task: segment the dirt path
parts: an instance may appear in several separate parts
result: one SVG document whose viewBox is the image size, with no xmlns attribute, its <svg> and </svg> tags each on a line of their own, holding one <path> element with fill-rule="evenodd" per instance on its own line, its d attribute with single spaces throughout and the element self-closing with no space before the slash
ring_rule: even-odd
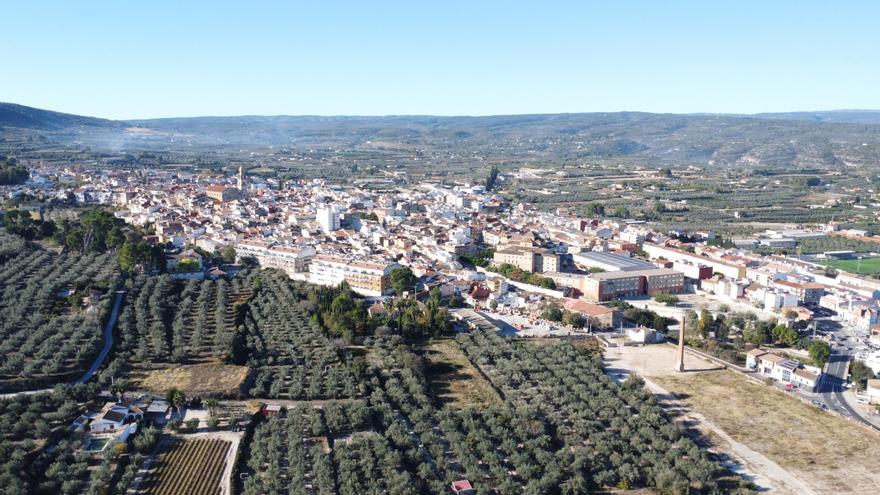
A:
<svg viewBox="0 0 880 495">
<path fill-rule="evenodd" d="M 607 373 L 613 378 L 620 380 L 630 373 L 636 373 L 644 379 L 648 389 L 657 396 L 658 400 L 670 414 L 676 423 L 687 428 L 694 428 L 714 443 L 712 451 L 726 455 L 734 461 L 726 466 L 734 472 L 753 482 L 757 486 L 770 492 L 786 495 L 816 495 L 820 494 L 812 486 L 762 454 L 735 440 L 728 434 L 701 414 L 693 410 L 676 396 L 655 382 L 651 381 L 651 377 L 675 376 L 674 366 L 676 351 L 672 346 L 655 345 L 651 346 L 613 348 L 606 350 L 604 366 Z M 697 373 L 703 372 L 712 373 L 718 366 L 688 353 L 685 360 L 686 368 Z"/>
<path fill-rule="evenodd" d="M 664 408 L 671 412 L 676 423 L 683 423 L 699 430 L 708 437 L 720 439 L 727 445 L 716 445 L 716 447 L 728 447 L 722 450 L 732 457 L 740 467 L 744 468 L 744 472 L 738 472 L 737 466 L 728 466 L 729 468 L 753 482 L 758 487 L 775 493 L 789 495 L 820 495 L 812 487 L 803 480 L 792 474 L 762 454 L 731 438 L 727 433 L 700 414 L 690 409 L 667 390 L 648 379 L 643 377 L 647 388 L 656 395 Z"/>
</svg>

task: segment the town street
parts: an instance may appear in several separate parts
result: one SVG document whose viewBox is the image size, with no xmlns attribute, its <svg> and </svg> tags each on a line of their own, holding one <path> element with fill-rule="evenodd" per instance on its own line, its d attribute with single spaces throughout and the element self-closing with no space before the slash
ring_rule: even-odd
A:
<svg viewBox="0 0 880 495">
<path fill-rule="evenodd" d="M 880 430 L 880 427 L 856 407 L 852 406 L 846 395 L 853 395 L 846 387 L 849 363 L 852 358 L 850 344 L 846 342 L 854 334 L 839 323 L 830 318 L 822 317 L 816 319 L 817 330 L 834 337 L 830 343 L 832 350 L 825 372 L 817 385 L 815 400 L 823 404 L 829 409 L 874 428 Z"/>
</svg>

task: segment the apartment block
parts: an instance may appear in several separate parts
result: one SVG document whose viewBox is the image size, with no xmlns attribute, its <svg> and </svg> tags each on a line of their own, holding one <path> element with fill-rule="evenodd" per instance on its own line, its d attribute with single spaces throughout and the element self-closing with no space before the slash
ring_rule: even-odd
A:
<svg viewBox="0 0 880 495">
<path fill-rule="evenodd" d="M 825 289 L 824 285 L 812 283 L 802 283 L 786 280 L 777 280 L 773 282 L 776 287 L 784 291 L 795 295 L 801 302 L 809 304 L 818 304 L 824 293 Z"/>
<path fill-rule="evenodd" d="M 511 246 L 496 251 L 493 256 L 493 263 L 496 265 L 509 264 L 517 267 L 522 270 L 534 273 L 555 272 L 559 270 L 560 261 L 558 255 L 549 250 L 545 249 L 515 246 Z"/>
<path fill-rule="evenodd" d="M 329 234 L 340 229 L 340 213 L 338 208 L 334 205 L 323 205 L 318 208 L 316 215 L 316 220 L 325 234 Z"/>
<path fill-rule="evenodd" d="M 292 246 L 274 246 L 268 243 L 257 241 L 247 241 L 239 243 L 236 247 L 236 257 L 253 257 L 261 267 L 278 269 L 284 271 L 293 278 L 303 278 L 297 275 L 307 274 L 309 264 L 316 254 L 315 248 L 311 246 L 296 247 Z"/>
<path fill-rule="evenodd" d="M 390 271 L 400 266 L 395 263 L 376 263 L 350 260 L 336 256 L 316 255 L 309 265 L 309 281 L 315 284 L 333 286 L 337 285 L 345 281 L 355 292 L 368 297 L 380 297 L 390 291 Z"/>
<path fill-rule="evenodd" d="M 583 279 L 581 288 L 585 299 L 593 301 L 606 301 L 629 297 L 636 297 L 644 295 L 652 295 L 660 293 L 681 293 L 684 289 L 684 275 L 680 272 L 670 269 L 656 268 L 658 269 L 635 271 L 622 271 L 597 273 Z"/>
</svg>

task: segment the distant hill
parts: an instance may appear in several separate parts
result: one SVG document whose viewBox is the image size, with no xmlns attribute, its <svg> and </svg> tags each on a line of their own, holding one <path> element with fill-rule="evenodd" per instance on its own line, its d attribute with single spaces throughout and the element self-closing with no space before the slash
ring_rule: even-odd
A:
<svg viewBox="0 0 880 495">
<path fill-rule="evenodd" d="M 855 111 L 746 115 L 682 115 L 633 112 L 519 115 L 470 117 L 404 116 L 253 116 L 170 118 L 126 121 L 112 121 L 59 113 L 0 103 L 0 126 L 18 129 L 19 135 L 34 135 L 58 144 L 113 151 L 159 150 L 214 151 L 288 147 L 328 148 L 369 153 L 384 149 L 410 150 L 414 153 L 451 154 L 497 160 L 569 162 L 620 157 L 649 166 L 685 164 L 725 167 L 750 167 L 839 168 L 843 166 L 880 167 L 880 124 L 872 121 L 880 112 Z"/>
<path fill-rule="evenodd" d="M 56 130 L 78 126 L 105 127 L 119 127 L 120 124 L 109 120 L 51 111 L 10 103 L 0 102 L 0 127 L 9 127 L 48 130 Z"/>
<path fill-rule="evenodd" d="M 753 114 L 753 117 L 765 119 L 790 120 L 805 120 L 813 122 L 829 123 L 875 124 L 880 126 L 880 110 L 834 110 L 832 111 L 804 112 L 768 113 Z"/>
<path fill-rule="evenodd" d="M 681 163 L 717 166 L 836 168 L 846 164 L 876 166 L 880 161 L 880 125 L 836 123 L 720 115 L 686 115 L 619 112 L 613 113 L 559 114 L 468 117 L 397 116 L 375 117 L 317 117 L 313 116 L 239 117 L 211 117 L 152 120 L 129 122 L 178 141 L 187 140 L 213 146 L 327 146 L 344 149 L 374 148 L 394 144 L 420 149 L 456 148 L 492 158 L 515 156 L 528 160 L 558 161 L 621 157 L 652 165 Z"/>
</svg>

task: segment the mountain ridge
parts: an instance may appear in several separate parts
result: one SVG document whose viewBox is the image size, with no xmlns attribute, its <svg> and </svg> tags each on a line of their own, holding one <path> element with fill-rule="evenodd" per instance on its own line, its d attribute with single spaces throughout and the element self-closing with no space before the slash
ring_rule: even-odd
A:
<svg viewBox="0 0 880 495">
<path fill-rule="evenodd" d="M 694 117 L 724 117 L 751 118 L 765 120 L 804 120 L 833 123 L 872 124 L 880 125 L 880 109 L 838 109 L 814 111 L 743 113 L 716 113 L 708 112 L 686 113 L 654 112 L 627 110 L 608 112 L 555 112 L 515 114 L 465 115 L 397 114 L 373 115 L 349 114 L 322 115 L 316 114 L 274 114 L 270 115 L 254 114 L 228 115 L 178 116 L 133 119 L 110 119 L 62 112 L 8 102 L 0 102 L 0 126 L 16 127 L 14 116 L 18 115 L 29 124 L 39 123 L 34 117 L 39 116 L 52 116 L 51 120 L 80 125 L 126 125 L 169 123 L 189 121 L 223 121 L 239 119 L 264 121 L 279 120 L 364 120 L 375 119 L 384 120 L 407 119 L 486 119 L 532 117 L 563 117 L 605 115 L 644 115 Z M 56 127 L 58 123 L 52 123 L 50 127 Z M 44 123 L 44 127 L 49 127 L 49 123 Z M 28 127 L 26 124 L 17 127 Z"/>
<path fill-rule="evenodd" d="M 291 147 L 324 148 L 372 152 L 389 147 L 442 155 L 466 154 L 499 160 L 567 162 L 592 159 L 625 158 L 649 165 L 694 164 L 714 166 L 832 168 L 844 166 L 880 167 L 880 123 L 873 123 L 875 114 L 880 122 L 880 112 L 870 111 L 807 112 L 791 118 L 780 118 L 790 114 L 739 115 L 717 114 L 659 114 L 644 112 L 612 112 L 478 116 L 255 116 L 177 117 L 120 121 L 77 116 L 0 102 L 0 125 L 26 142 L 36 136 L 55 145 L 113 151 L 202 150 L 234 150 Z M 830 122 L 849 118 L 861 120 L 857 122 Z"/>
</svg>

